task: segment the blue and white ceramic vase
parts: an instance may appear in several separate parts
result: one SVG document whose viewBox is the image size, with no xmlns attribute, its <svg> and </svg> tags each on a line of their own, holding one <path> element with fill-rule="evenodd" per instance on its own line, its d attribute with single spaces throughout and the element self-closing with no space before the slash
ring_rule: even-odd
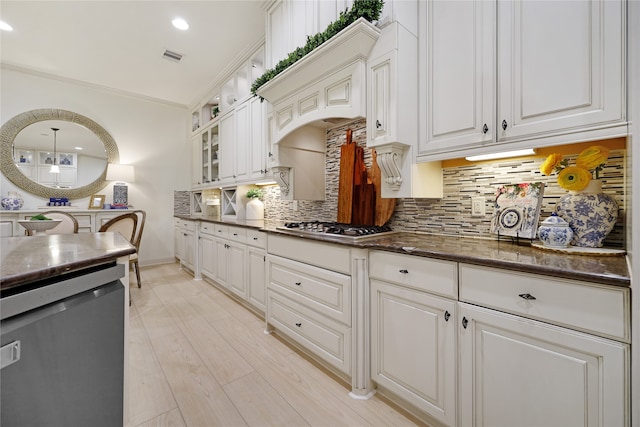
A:
<svg viewBox="0 0 640 427">
<path fill-rule="evenodd" d="M 544 245 L 548 247 L 566 247 L 570 245 L 574 234 L 568 223 L 554 212 L 550 217 L 543 221 L 538 229 L 538 237 Z"/>
<path fill-rule="evenodd" d="M 0 204 L 4 210 L 19 210 L 25 204 L 22 198 L 17 192 L 13 192 L 9 191 L 7 196 L 3 196 L 0 200 Z"/>
<path fill-rule="evenodd" d="M 617 202 L 610 196 L 602 192 L 602 181 L 593 179 L 583 191 L 571 191 L 566 195 L 561 197 L 556 208 L 557 214 L 568 222 L 574 233 L 571 245 L 582 247 L 602 247 L 605 238 L 612 230 L 617 220 L 619 208 Z"/>
</svg>

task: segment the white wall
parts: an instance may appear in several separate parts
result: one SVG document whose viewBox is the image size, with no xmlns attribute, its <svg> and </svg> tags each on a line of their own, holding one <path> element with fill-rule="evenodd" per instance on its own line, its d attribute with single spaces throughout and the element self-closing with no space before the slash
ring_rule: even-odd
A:
<svg viewBox="0 0 640 427">
<path fill-rule="evenodd" d="M 129 185 L 129 203 L 148 212 L 139 256 L 141 265 L 158 263 L 173 260 L 173 191 L 190 189 L 190 148 L 187 142 L 187 109 L 179 106 L 153 101 L 79 83 L 63 81 L 4 68 L 0 76 L 0 122 L 4 123 L 16 115 L 29 110 L 41 108 L 55 108 L 73 111 L 92 119 L 106 129 L 117 142 L 121 163 L 135 165 L 136 181 Z M 31 195 L 17 188 L 2 175 L 0 182 L 0 192 L 3 196 L 9 191 L 18 191 L 25 200 L 25 208 L 35 208 L 46 205 L 46 199 Z M 113 189 L 111 184 L 100 192 L 107 196 L 107 204 L 112 200 Z M 88 207 L 88 198 L 71 202 L 82 209 Z"/>
</svg>

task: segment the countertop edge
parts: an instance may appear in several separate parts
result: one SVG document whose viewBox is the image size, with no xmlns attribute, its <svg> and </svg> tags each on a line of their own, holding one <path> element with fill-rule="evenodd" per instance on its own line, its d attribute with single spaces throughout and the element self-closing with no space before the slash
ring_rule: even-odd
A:
<svg viewBox="0 0 640 427">
<path fill-rule="evenodd" d="M 371 238 L 360 241 L 348 241 L 321 234 L 317 235 L 279 229 L 275 228 L 277 224 L 266 221 L 262 227 L 254 224 L 246 224 L 242 222 L 232 222 L 204 216 L 174 215 L 174 217 L 192 221 L 200 221 L 251 228 L 274 234 L 364 249 L 392 252 L 408 255 L 418 256 L 483 266 L 557 277 L 572 280 L 580 280 L 602 284 L 623 287 L 630 287 L 631 281 L 629 274 L 622 275 L 606 272 L 598 272 L 575 270 L 547 265 L 543 266 L 483 256 L 471 256 L 443 250 L 415 248 L 409 251 L 405 250 L 401 244 L 395 246 L 389 243 L 395 236 L 399 239 L 406 236 L 445 239 L 462 243 L 466 241 L 473 242 L 484 241 L 495 246 L 496 240 L 468 237 L 435 235 L 424 233 L 416 233 L 400 231 L 390 237 Z M 598 258 L 593 256 L 577 255 L 561 255 L 554 253 L 544 253 L 539 249 L 529 246 L 518 246 L 507 242 L 503 243 L 498 242 L 502 247 L 511 249 L 516 252 L 523 251 L 536 251 L 538 255 L 552 259 L 559 256 L 569 259 L 573 257 Z M 625 255 L 617 255 L 618 260 L 623 258 L 628 270 L 628 263 Z"/>
</svg>

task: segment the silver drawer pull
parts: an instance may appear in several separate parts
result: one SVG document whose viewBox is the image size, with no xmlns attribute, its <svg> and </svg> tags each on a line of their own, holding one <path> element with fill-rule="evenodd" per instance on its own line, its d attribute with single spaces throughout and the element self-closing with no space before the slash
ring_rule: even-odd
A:
<svg viewBox="0 0 640 427">
<path fill-rule="evenodd" d="M 253 240 L 256 241 L 259 239 L 257 237 L 253 237 Z"/>
<path fill-rule="evenodd" d="M 522 293 L 524 294 L 519 294 L 519 298 L 520 297 L 526 300 L 536 300 L 536 298 L 530 294 L 528 293 Z"/>
<path fill-rule="evenodd" d="M 301 286 L 301 282 L 295 282 L 296 287 L 297 286 Z"/>
<path fill-rule="evenodd" d="M 300 323 L 296 323 L 294 324 L 298 327 L 301 327 L 303 325 Z"/>
<path fill-rule="evenodd" d="M 408 274 L 408 270 L 406 269 L 400 269 L 399 272 L 403 274 Z"/>
<path fill-rule="evenodd" d="M 233 236 L 238 236 L 238 233 L 233 233 Z"/>
</svg>

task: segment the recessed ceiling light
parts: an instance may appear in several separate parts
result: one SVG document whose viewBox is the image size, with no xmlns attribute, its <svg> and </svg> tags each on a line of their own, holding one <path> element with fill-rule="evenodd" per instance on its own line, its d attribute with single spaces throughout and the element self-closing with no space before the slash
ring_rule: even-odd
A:
<svg viewBox="0 0 640 427">
<path fill-rule="evenodd" d="M 80 147 L 76 146 L 78 147 L 73 147 L 77 150 L 82 150 L 83 148 L 84 147 Z"/>
<path fill-rule="evenodd" d="M 172 20 L 172 23 L 174 27 L 181 30 L 185 30 L 189 29 L 189 25 L 184 19 L 180 18 L 176 18 Z"/>
<path fill-rule="evenodd" d="M 13 31 L 13 27 L 7 23 L 3 21 L 0 21 L 0 30 L 9 31 Z"/>
</svg>

